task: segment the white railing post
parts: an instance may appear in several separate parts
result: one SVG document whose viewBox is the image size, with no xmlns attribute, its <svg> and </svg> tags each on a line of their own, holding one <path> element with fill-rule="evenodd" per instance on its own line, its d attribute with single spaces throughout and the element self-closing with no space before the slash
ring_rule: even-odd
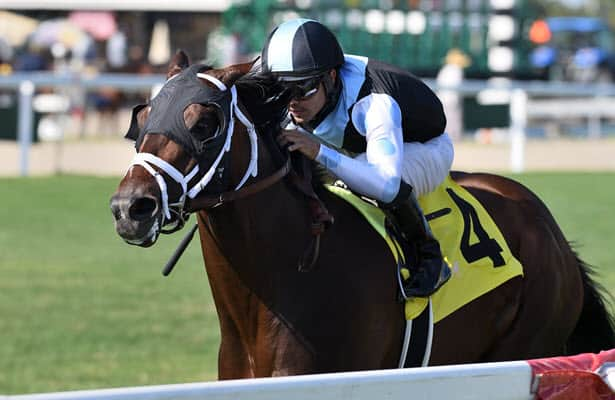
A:
<svg viewBox="0 0 615 400">
<path fill-rule="evenodd" d="M 18 92 L 19 99 L 18 104 L 18 120 L 17 124 L 18 132 L 18 139 L 20 146 L 20 176 L 27 176 L 29 172 L 29 153 L 33 138 L 33 115 L 32 100 L 35 88 L 35 87 L 32 81 L 26 80 L 19 85 Z"/>
<path fill-rule="evenodd" d="M 512 172 L 517 173 L 523 172 L 524 168 L 525 148 L 525 134 L 527 118 L 527 93 L 521 89 L 514 89 L 512 92 L 510 102 L 510 117 L 511 123 L 510 127 L 511 143 L 510 164 Z"/>
<path fill-rule="evenodd" d="M 588 115 L 587 127 L 588 135 L 588 139 L 597 139 L 601 137 L 601 121 L 602 113 L 600 109 L 596 109 Z M 593 98 L 597 103 L 603 98 L 599 96 Z"/>
</svg>

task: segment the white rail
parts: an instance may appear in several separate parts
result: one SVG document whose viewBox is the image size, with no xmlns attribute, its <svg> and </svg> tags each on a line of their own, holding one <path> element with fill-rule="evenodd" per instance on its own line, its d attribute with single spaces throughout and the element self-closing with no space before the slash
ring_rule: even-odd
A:
<svg viewBox="0 0 615 400">
<path fill-rule="evenodd" d="M 183 400 L 197 399 L 218 400 L 287 400 L 390 400 L 415 399 L 428 400 L 455 399 L 526 400 L 531 399 L 532 374 L 530 366 L 524 361 L 513 362 L 474 364 L 422 368 L 311 375 L 294 377 L 268 378 L 201 383 L 139 387 L 7 396 L 4 400 Z"/>
<path fill-rule="evenodd" d="M 606 83 L 590 84 L 547 82 L 501 81 L 484 81 L 466 80 L 462 84 L 451 87 L 440 87 L 434 80 L 426 79 L 426 83 L 435 90 L 445 89 L 458 91 L 461 95 L 475 95 L 490 90 L 503 94 L 505 103 L 510 104 L 511 138 L 510 167 L 513 172 L 521 172 L 524 168 L 525 131 L 528 118 L 551 118 L 570 117 L 587 118 L 590 136 L 600 136 L 600 117 L 612 118 L 615 110 L 615 85 Z M 103 74 L 92 76 L 46 73 L 18 73 L 7 76 L 0 76 L 0 88 L 17 90 L 20 97 L 19 103 L 20 107 L 18 123 L 19 140 L 22 147 L 20 165 L 21 176 L 28 175 L 28 154 L 33 135 L 32 112 L 32 88 L 44 86 L 51 87 L 72 86 L 90 90 L 103 87 L 115 87 L 128 92 L 148 91 L 164 82 L 164 77 L 159 75 Z M 540 96 L 567 98 L 576 97 L 576 100 L 540 100 L 533 98 Z"/>
<path fill-rule="evenodd" d="M 34 73 L 17 73 L 6 76 L 0 76 L 0 88 L 17 90 L 19 100 L 18 119 L 17 123 L 18 139 L 20 146 L 20 176 L 27 176 L 29 172 L 29 153 L 33 138 L 33 95 L 37 87 L 61 87 L 70 86 L 79 87 L 86 91 L 106 87 L 117 87 L 126 92 L 137 92 L 144 91 L 148 92 L 154 87 L 164 82 L 164 76 L 158 75 L 110 74 L 92 75 L 58 74 L 46 72 L 36 72 Z"/>
</svg>

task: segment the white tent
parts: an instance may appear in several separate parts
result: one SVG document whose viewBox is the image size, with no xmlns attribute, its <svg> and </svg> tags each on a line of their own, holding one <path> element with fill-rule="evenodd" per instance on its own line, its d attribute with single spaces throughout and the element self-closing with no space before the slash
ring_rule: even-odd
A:
<svg viewBox="0 0 615 400">
<path fill-rule="evenodd" d="M 39 23 L 36 19 L 31 18 L 6 11 L 0 11 L 0 39 L 4 40 L 9 44 L 13 46 L 18 46 L 24 43 L 27 37 L 36 30 Z"/>
</svg>

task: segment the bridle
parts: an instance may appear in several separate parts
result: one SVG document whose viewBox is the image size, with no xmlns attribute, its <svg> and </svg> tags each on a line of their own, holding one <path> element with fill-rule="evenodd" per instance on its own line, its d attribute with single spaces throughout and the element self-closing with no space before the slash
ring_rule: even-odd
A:
<svg viewBox="0 0 615 400">
<path fill-rule="evenodd" d="M 161 193 L 162 211 L 160 225 L 160 232 L 166 234 L 175 232 L 183 227 L 191 212 L 218 207 L 223 204 L 243 198 L 261 191 L 281 180 L 289 173 L 291 168 L 290 157 L 287 157 L 285 164 L 271 175 L 248 185 L 244 185 L 250 176 L 256 177 L 258 173 L 258 139 L 254 125 L 245 115 L 238 105 L 237 89 L 234 85 L 229 89 L 223 82 L 212 76 L 202 73 L 197 73 L 198 77 L 210 81 L 221 91 L 231 90 L 230 118 L 227 129 L 225 142 L 211 167 L 195 185 L 189 185 L 199 172 L 199 163 L 185 175 L 171 164 L 152 153 L 144 152 L 137 153 L 132 160 L 129 169 L 136 165 L 142 166 L 156 180 Z M 242 178 L 234 190 L 211 196 L 198 196 L 212 179 L 217 168 L 226 152 L 230 151 L 235 117 L 246 127 L 251 144 L 250 161 Z M 180 186 L 181 192 L 175 201 L 169 201 L 168 186 L 164 176 L 158 170 L 163 171 Z"/>
<path fill-rule="evenodd" d="M 229 88 L 217 78 L 197 71 L 196 76 L 209 81 L 219 90 L 227 93 L 220 97 L 209 88 L 206 96 L 200 98 L 204 103 L 214 105 L 223 110 L 222 128 L 214 135 L 214 140 L 218 140 L 217 144 L 209 147 L 208 158 L 199 159 L 200 153 L 192 154 L 192 161 L 196 161 L 195 166 L 185 174 L 166 161 L 154 154 L 146 152 L 137 153 L 131 163 L 130 167 L 137 165 L 141 166 L 153 176 L 160 189 L 162 211 L 156 225 L 157 233 L 172 233 L 183 228 L 191 212 L 212 209 L 226 203 L 241 199 L 260 192 L 280 181 L 291 172 L 291 158 L 287 153 L 284 164 L 270 175 L 246 185 L 247 179 L 258 176 L 258 138 L 255 126 L 242 111 L 238 104 L 237 88 L 234 84 Z M 245 126 L 250 140 L 250 160 L 242 178 L 233 190 L 205 196 L 201 194 L 216 175 L 215 188 L 228 187 L 226 180 L 218 185 L 223 180 L 224 168 L 219 166 L 225 154 L 230 151 L 236 118 Z M 295 175 L 294 184 L 308 196 L 313 220 L 311 229 L 313 237 L 299 262 L 299 271 L 311 271 L 319 255 L 320 236 L 333 220 L 309 183 L 298 180 Z M 187 233 L 163 269 L 163 275 L 168 275 L 190 242 L 198 226 L 198 222 Z M 181 190 L 176 200 L 169 200 L 168 183 L 164 177 L 169 177 L 178 184 Z M 213 163 L 207 162 L 207 170 L 199 179 L 201 162 L 214 159 Z M 132 123 L 127 137 L 133 138 Z M 147 133 L 146 128 L 139 137 L 142 139 Z M 133 122 L 136 115 L 133 111 Z M 182 139 L 178 138 L 181 145 Z"/>
</svg>

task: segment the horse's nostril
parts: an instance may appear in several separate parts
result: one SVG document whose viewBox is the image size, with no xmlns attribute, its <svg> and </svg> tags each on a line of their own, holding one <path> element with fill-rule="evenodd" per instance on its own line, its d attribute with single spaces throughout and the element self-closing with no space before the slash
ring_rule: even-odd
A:
<svg viewBox="0 0 615 400">
<path fill-rule="evenodd" d="M 136 199 L 131 205 L 129 209 L 129 216 L 131 220 L 138 221 L 142 221 L 147 220 L 153 217 L 157 209 L 157 204 L 155 199 L 147 197 L 141 197 L 143 198 Z"/>
<path fill-rule="evenodd" d="M 111 209 L 113 215 L 116 221 L 117 220 L 121 219 L 121 211 L 119 207 L 112 204 Z"/>
<path fill-rule="evenodd" d="M 125 214 L 126 213 L 122 211 L 126 209 L 125 204 L 127 204 L 126 200 L 122 198 L 116 194 L 116 195 L 112 196 L 110 202 L 110 208 L 113 216 L 116 221 L 118 221 L 122 219 Z"/>
</svg>

